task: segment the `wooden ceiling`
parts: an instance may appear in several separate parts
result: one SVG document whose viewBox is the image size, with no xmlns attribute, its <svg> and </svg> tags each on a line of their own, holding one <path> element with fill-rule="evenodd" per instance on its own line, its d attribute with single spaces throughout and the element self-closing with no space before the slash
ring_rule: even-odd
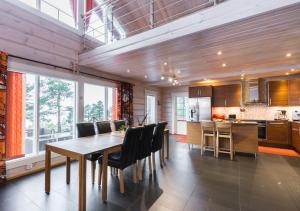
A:
<svg viewBox="0 0 300 211">
<path fill-rule="evenodd" d="M 256 74 L 273 71 L 284 71 L 293 67 L 300 68 L 300 4 L 296 4 L 291 6 L 243 20 L 238 21 L 208 30 L 196 33 L 183 37 L 148 47 L 115 56 L 108 57 L 105 61 L 95 62 L 89 66 L 103 71 L 121 75 L 129 74 L 125 76 L 138 80 L 142 80 L 154 84 L 164 86 L 169 84 L 160 80 L 161 75 L 175 74 L 183 82 L 191 82 L 207 78 L 221 78 L 237 76 L 243 73 L 249 74 L 254 73 Z M 286 57 L 286 53 L 291 53 L 292 57 Z M 222 51 L 222 55 L 217 55 L 217 51 Z M 226 63 L 226 67 L 222 67 L 222 63 Z M 126 73 L 126 69 L 130 69 L 130 73 Z M 164 62 L 169 63 L 164 66 Z M 143 77 L 147 75 L 147 80 Z"/>
<path fill-rule="evenodd" d="M 127 37 L 150 29 L 150 0 L 118 0 L 113 3 L 113 12 L 114 18 L 118 20 L 123 29 L 126 33 Z M 201 9 L 206 8 L 213 5 L 213 1 L 209 0 L 154 0 L 154 26 L 156 27 L 164 24 L 182 16 L 190 14 Z M 219 0 L 217 3 L 224 1 Z"/>
</svg>

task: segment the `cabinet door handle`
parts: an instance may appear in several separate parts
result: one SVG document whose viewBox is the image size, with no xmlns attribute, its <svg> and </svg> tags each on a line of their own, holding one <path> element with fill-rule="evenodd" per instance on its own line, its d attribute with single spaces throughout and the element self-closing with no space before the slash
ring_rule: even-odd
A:
<svg viewBox="0 0 300 211">
<path fill-rule="evenodd" d="M 225 98 L 225 108 L 227 105 L 227 100 Z"/>
<path fill-rule="evenodd" d="M 271 125 L 284 125 L 286 123 L 268 123 Z"/>
<path fill-rule="evenodd" d="M 272 105 L 272 98 L 270 98 L 269 101 L 269 105 Z"/>
<path fill-rule="evenodd" d="M 199 92 L 200 90 L 200 96 L 202 96 L 202 90 L 200 88 Z"/>
</svg>

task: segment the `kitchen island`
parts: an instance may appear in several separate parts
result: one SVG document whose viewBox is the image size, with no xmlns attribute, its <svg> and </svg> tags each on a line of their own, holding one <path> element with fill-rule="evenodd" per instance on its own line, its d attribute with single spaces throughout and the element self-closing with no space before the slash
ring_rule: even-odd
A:
<svg viewBox="0 0 300 211">
<path fill-rule="evenodd" d="M 257 122 L 243 121 L 239 122 L 234 122 L 232 128 L 233 137 L 234 151 L 237 152 L 256 154 L 258 151 L 258 131 L 257 126 L 258 126 Z M 189 144 L 193 144 L 200 145 L 202 140 L 201 123 L 202 122 L 193 122 L 189 121 L 188 123 L 187 121 L 187 143 Z M 221 147 L 229 148 L 229 142 L 225 141 L 223 142 L 222 140 L 221 144 L 225 144 Z M 212 142 L 212 139 L 208 141 Z"/>
</svg>

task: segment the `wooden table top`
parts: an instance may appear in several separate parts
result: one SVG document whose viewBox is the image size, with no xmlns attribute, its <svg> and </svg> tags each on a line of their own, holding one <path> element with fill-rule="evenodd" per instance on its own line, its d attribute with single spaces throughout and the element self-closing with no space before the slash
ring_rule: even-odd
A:
<svg viewBox="0 0 300 211">
<path fill-rule="evenodd" d="M 46 145 L 51 147 L 52 148 L 56 148 L 75 153 L 81 155 L 88 155 L 96 152 L 100 152 L 114 147 L 121 146 L 123 143 L 124 135 L 119 134 L 115 132 L 111 133 L 109 133 L 92 136 L 79 138 L 63 141 L 58 142 L 48 143 Z"/>
</svg>

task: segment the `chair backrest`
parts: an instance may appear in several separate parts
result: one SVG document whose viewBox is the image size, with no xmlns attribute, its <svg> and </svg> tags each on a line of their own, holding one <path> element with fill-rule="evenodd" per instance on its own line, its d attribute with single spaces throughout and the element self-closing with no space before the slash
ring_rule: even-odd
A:
<svg viewBox="0 0 300 211">
<path fill-rule="evenodd" d="M 159 122 L 155 128 L 154 133 L 152 145 L 152 150 L 150 151 L 155 152 L 161 149 L 162 147 L 163 142 L 164 138 L 164 131 L 166 127 L 167 123 L 168 122 Z"/>
<path fill-rule="evenodd" d="M 114 123 L 113 121 L 115 128 L 116 129 L 114 130 L 119 131 L 121 127 L 126 125 L 124 120 L 114 120 Z"/>
<path fill-rule="evenodd" d="M 211 121 L 201 121 L 201 129 L 203 133 L 214 133 L 216 129 L 216 127 L 215 122 Z"/>
<path fill-rule="evenodd" d="M 232 133 L 232 123 L 230 122 L 216 122 L 216 126 L 217 132 L 228 133 Z"/>
<path fill-rule="evenodd" d="M 101 122 L 96 122 L 96 125 L 98 133 L 99 134 L 107 133 L 112 132 L 111 128 L 111 124 L 110 121 L 99 121 Z"/>
<path fill-rule="evenodd" d="M 78 137 L 84 137 L 91 136 L 95 135 L 95 131 L 94 124 L 92 123 L 85 122 L 81 123 L 77 123 L 76 125 L 77 127 L 77 131 Z"/>
<path fill-rule="evenodd" d="M 136 127 L 132 128 L 128 128 L 125 135 L 123 144 L 121 150 L 121 159 L 120 157 L 121 162 L 121 166 L 124 168 L 131 165 L 136 162 L 137 156 L 137 150 L 138 144 L 140 140 L 143 128 L 144 127 Z"/>
<path fill-rule="evenodd" d="M 150 125 L 145 125 L 142 131 L 141 139 L 140 140 L 138 145 L 137 158 L 139 160 L 143 159 L 151 155 L 151 149 L 153 138 L 154 129 L 156 126 L 156 124 L 148 124 Z"/>
</svg>

